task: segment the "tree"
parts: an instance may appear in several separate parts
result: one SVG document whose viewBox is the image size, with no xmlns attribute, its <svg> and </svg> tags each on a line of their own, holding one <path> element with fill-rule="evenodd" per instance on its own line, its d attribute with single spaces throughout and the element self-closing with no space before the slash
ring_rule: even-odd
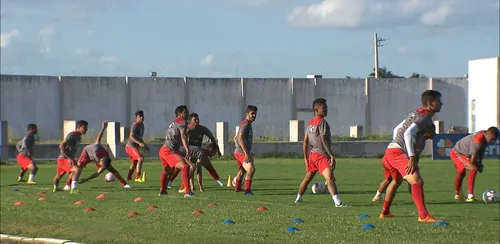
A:
<svg viewBox="0 0 500 244">
<path fill-rule="evenodd" d="M 427 78 L 425 75 L 417 73 L 415 73 L 415 72 L 411 74 L 408 78 Z"/>
<path fill-rule="evenodd" d="M 404 78 L 399 76 L 393 74 L 392 71 L 389 71 L 385 68 L 387 67 L 383 67 L 378 69 L 378 78 Z M 373 72 L 369 74 L 369 77 L 375 77 L 375 73 Z M 375 71 L 375 69 L 372 70 Z"/>
</svg>

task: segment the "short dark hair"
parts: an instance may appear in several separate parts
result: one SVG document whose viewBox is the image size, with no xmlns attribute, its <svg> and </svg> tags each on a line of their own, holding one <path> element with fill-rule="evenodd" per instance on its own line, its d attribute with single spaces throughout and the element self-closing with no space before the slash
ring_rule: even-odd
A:
<svg viewBox="0 0 500 244">
<path fill-rule="evenodd" d="M 37 128 L 37 125 L 32 123 L 31 123 L 27 125 L 27 130 L 29 131 Z"/>
<path fill-rule="evenodd" d="M 144 112 L 141 110 L 139 110 L 135 112 L 135 116 L 137 117 L 138 116 L 144 116 Z"/>
<path fill-rule="evenodd" d="M 421 95 L 421 100 L 422 106 L 427 106 L 429 102 L 435 101 L 437 98 L 442 96 L 443 95 L 439 92 L 435 90 L 425 90 Z"/>
<path fill-rule="evenodd" d="M 318 98 L 314 100 L 312 106 L 313 111 L 317 106 L 324 105 L 326 105 L 327 100 L 323 98 Z"/>
<path fill-rule="evenodd" d="M 181 113 L 185 111 L 187 108 L 187 106 L 183 105 L 176 107 L 175 111 L 175 115 L 177 116 Z"/>
<path fill-rule="evenodd" d="M 246 111 L 246 113 L 253 112 L 257 112 L 258 110 L 258 108 L 254 105 L 248 105 Z"/>
<path fill-rule="evenodd" d="M 492 133 L 496 136 L 494 137 L 499 137 L 500 132 L 498 128 L 493 126 L 491 128 L 490 126 L 487 130 L 487 133 Z"/>
<path fill-rule="evenodd" d="M 84 126 L 88 126 L 88 122 L 84 120 L 80 120 L 76 122 L 76 128 L 78 128 Z"/>
<path fill-rule="evenodd" d="M 190 113 L 188 116 L 188 121 L 192 121 L 190 120 L 194 117 L 199 118 L 198 114 L 196 113 Z"/>
</svg>

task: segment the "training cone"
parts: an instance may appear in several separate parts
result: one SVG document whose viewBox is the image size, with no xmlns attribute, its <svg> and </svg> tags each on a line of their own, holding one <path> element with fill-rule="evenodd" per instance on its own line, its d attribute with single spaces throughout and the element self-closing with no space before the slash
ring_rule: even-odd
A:
<svg viewBox="0 0 500 244">
<path fill-rule="evenodd" d="M 211 207 L 218 206 L 214 203 L 209 203 L 208 206 Z"/>
<path fill-rule="evenodd" d="M 195 210 L 191 213 L 194 215 L 198 214 L 202 214 L 205 213 L 201 210 Z"/>
<path fill-rule="evenodd" d="M 100 199 L 102 199 L 106 197 L 106 195 L 104 194 L 100 194 L 95 198 Z"/>
<path fill-rule="evenodd" d="M 303 223 L 304 221 L 302 219 L 298 218 L 294 218 L 294 220 L 293 218 L 291 222 L 294 223 Z"/>
<path fill-rule="evenodd" d="M 127 215 L 130 217 L 138 216 L 140 214 L 136 212 L 131 212 Z"/>
<path fill-rule="evenodd" d="M 226 187 L 227 186 L 228 187 L 232 187 L 232 184 L 231 177 L 229 174 L 228 178 Z"/>
<path fill-rule="evenodd" d="M 297 228 L 293 227 L 289 227 L 284 231 L 289 232 L 296 232 L 301 231 Z"/>
<path fill-rule="evenodd" d="M 95 211 L 95 209 L 93 208 L 89 208 L 91 207 L 87 208 L 83 211 L 88 212 Z"/>
<path fill-rule="evenodd" d="M 261 211 L 265 211 L 269 209 L 263 206 L 262 206 L 258 208 L 257 207 L 257 211 L 259 211 L 260 212 Z"/>
<path fill-rule="evenodd" d="M 81 201 L 77 201 L 73 204 L 77 205 L 81 205 L 84 203 Z"/>
<path fill-rule="evenodd" d="M 146 175 L 146 171 L 143 171 L 142 176 L 143 177 L 141 177 L 143 182 L 146 182 L 147 176 Z"/>
<path fill-rule="evenodd" d="M 17 203 L 16 201 L 14 205 L 16 206 L 20 206 L 23 205 L 23 202 L 19 201 Z"/>
<path fill-rule="evenodd" d="M 139 202 L 143 200 L 143 198 L 142 197 L 138 197 L 133 201 L 135 202 Z"/>
<path fill-rule="evenodd" d="M 366 224 L 361 227 L 364 231 L 365 230 L 374 229 L 375 227 L 375 226 L 370 224 Z"/>
<path fill-rule="evenodd" d="M 41 201 L 45 201 L 47 199 L 45 197 L 41 197 L 37 200 Z"/>
<path fill-rule="evenodd" d="M 361 216 L 360 214 L 359 219 L 368 219 L 371 217 L 365 214 L 362 215 Z"/>
<path fill-rule="evenodd" d="M 45 194 L 45 192 L 41 191 L 36 194 L 41 195 Z"/>
<path fill-rule="evenodd" d="M 440 221 L 435 223 L 432 225 L 437 226 L 444 226 L 444 227 L 448 226 L 448 223 L 443 221 Z"/>
<path fill-rule="evenodd" d="M 221 223 L 223 224 L 230 225 L 231 224 L 235 224 L 235 222 L 231 220 L 227 219 L 228 220 L 225 220 Z"/>
<path fill-rule="evenodd" d="M 150 205 L 148 208 L 148 210 L 151 210 L 159 208 L 158 207 L 154 205 Z"/>
</svg>

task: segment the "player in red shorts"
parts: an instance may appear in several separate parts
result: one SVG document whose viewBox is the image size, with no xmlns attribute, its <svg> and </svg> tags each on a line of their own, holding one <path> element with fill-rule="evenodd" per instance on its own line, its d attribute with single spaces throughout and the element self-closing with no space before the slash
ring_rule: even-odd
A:
<svg viewBox="0 0 500 244">
<path fill-rule="evenodd" d="M 450 156 L 455 166 L 457 173 L 455 179 L 455 199 L 459 200 L 459 195 L 464 177 L 466 176 L 466 170 L 469 170 L 469 174 L 467 178 L 468 188 L 468 196 L 466 202 L 472 202 L 476 201 L 474 194 L 474 185 L 477 172 L 482 173 L 484 165 L 483 166 L 482 160 L 487 146 L 497 140 L 499 135 L 499 131 L 497 127 L 491 127 L 486 130 L 482 130 L 463 138 L 457 142 L 451 151 Z"/>
<path fill-rule="evenodd" d="M 69 174 L 64 190 L 70 190 L 73 176 L 73 174 L 77 168 L 73 168 L 76 164 L 75 160 L 74 160 L 76 152 L 81 141 L 81 136 L 86 134 L 88 127 L 88 121 L 81 120 L 76 122 L 76 130 L 69 133 L 60 145 L 59 144 L 60 154 L 57 160 L 57 167 L 56 174 L 53 180 L 54 188 L 53 190 L 54 192 L 62 190 L 59 187 L 59 181 L 66 173 Z"/>
<path fill-rule="evenodd" d="M 382 212 L 378 218 L 387 218 L 394 217 L 390 211 L 390 207 L 398 189 L 404 178 L 411 186 L 411 192 L 413 200 L 417 208 L 419 216 L 418 222 L 436 222 L 440 221 L 435 218 L 427 211 L 424 198 L 423 181 L 420 174 L 418 164 L 418 157 L 416 157 L 414 143 L 417 133 L 425 130 L 433 124 L 432 117 L 436 113 L 440 112 L 442 105 L 440 92 L 433 90 L 427 90 L 421 94 L 422 107 L 415 110 L 399 125 L 395 138 L 388 146 L 385 152 L 386 164 L 387 168 L 391 172 L 392 180 L 387 189 Z"/>
<path fill-rule="evenodd" d="M 220 152 L 218 146 L 215 142 L 211 142 L 205 148 L 197 147 L 190 147 L 190 156 L 189 160 L 192 162 L 196 162 L 197 181 L 198 183 L 200 192 L 204 192 L 204 189 L 202 181 L 202 168 L 204 167 L 217 182 L 221 187 L 224 184 L 220 180 L 220 178 L 213 166 L 210 160 L 210 158 L 216 155 L 216 154 L 220 155 Z M 195 185 L 192 182 L 191 185 Z"/>
<path fill-rule="evenodd" d="M 181 156 L 180 147 L 183 146 L 185 150 L 186 155 L 189 155 L 189 149 L 187 139 L 187 125 L 186 121 L 189 111 L 187 107 L 182 105 L 175 108 L 176 119 L 171 123 L 166 132 L 165 142 L 160 149 L 159 154 L 161 161 L 163 170 L 161 174 L 160 183 L 160 191 L 159 195 L 162 196 L 167 195 L 167 187 L 169 175 L 173 174 L 173 169 L 176 168 L 181 170 L 182 183 L 185 188 L 185 193 L 184 197 L 191 197 L 195 194 L 191 192 L 189 180 L 193 170 L 192 163 L 188 162 Z"/>
<path fill-rule="evenodd" d="M 141 177 L 141 173 L 143 161 L 143 157 L 140 152 L 138 148 L 143 148 L 148 151 L 150 151 L 148 147 L 145 143 L 143 139 L 144 131 L 144 113 L 142 110 L 138 110 L 135 114 L 136 118 L 136 122 L 134 122 L 130 130 L 129 139 L 125 147 L 125 150 L 129 156 L 131 163 L 128 173 L 127 179 L 132 181 L 132 175 L 136 170 L 135 182 L 142 183 L 145 181 Z"/>
<path fill-rule="evenodd" d="M 76 165 L 74 166 L 75 170 L 73 176 L 73 180 L 70 192 L 70 194 L 78 193 L 77 183 L 76 185 L 75 181 L 81 184 L 86 182 L 100 175 L 105 169 L 112 173 L 115 177 L 121 183 L 124 188 L 131 188 L 131 186 L 126 183 L 119 173 L 111 164 L 111 159 L 108 153 L 105 149 L 101 144 L 101 139 L 104 132 L 107 126 L 107 122 L 104 121 L 100 130 L 94 143 L 84 147 Z M 94 163 L 98 170 L 94 173 L 88 177 L 80 179 L 80 175 L 83 169 L 91 162 Z"/>
<path fill-rule="evenodd" d="M 418 159 L 424 149 L 426 140 L 434 138 L 435 132 L 435 125 L 433 124 L 427 131 L 423 132 L 419 132 L 415 137 L 420 138 L 415 145 L 415 154 Z M 389 169 L 387 166 L 388 163 L 386 158 L 383 156 L 382 162 L 382 166 L 384 171 L 384 175 L 385 179 L 381 183 L 377 192 L 375 196 L 373 197 L 372 202 L 377 202 L 380 198 L 381 194 L 385 191 L 392 180 L 392 177 Z M 408 184 L 408 190 L 411 195 L 411 186 L 412 185 Z M 393 140 L 394 138 L 399 127 L 394 130 Z M 420 134 L 424 134 L 423 136 Z"/>
<path fill-rule="evenodd" d="M 34 160 L 34 156 L 35 136 L 38 132 L 37 125 L 33 124 L 27 124 L 27 132 L 23 139 L 15 145 L 18 151 L 16 159 L 21 169 L 19 173 L 18 180 L 16 181 L 20 182 L 24 181 L 23 178 L 25 173 L 29 168 L 30 172 L 29 178 L 26 184 L 36 184 L 35 180 L 35 176 L 38 169 Z"/>
<path fill-rule="evenodd" d="M 333 172 L 335 168 L 336 164 L 335 158 L 331 150 L 331 138 L 330 127 L 327 121 L 324 119 L 328 113 L 328 108 L 326 99 L 318 98 L 314 100 L 312 107 L 314 111 L 315 117 L 309 121 L 304 138 L 303 144 L 304 160 L 307 171 L 304 178 L 299 187 L 298 193 L 296 198 L 295 203 L 302 202 L 302 197 L 306 190 L 309 184 L 313 179 L 318 171 L 326 180 L 328 190 L 336 207 L 348 207 L 341 200 L 338 195 L 338 191 Z M 308 153 L 309 147 L 310 145 L 312 147 L 310 153 Z"/>
<path fill-rule="evenodd" d="M 241 182 L 244 175 L 245 177 L 245 190 L 244 188 L 245 195 L 253 195 L 251 188 L 253 178 L 255 171 L 254 161 L 251 152 L 253 140 L 253 131 L 252 124 L 255 120 L 257 115 L 257 107 L 253 105 L 248 105 L 246 111 L 246 118 L 240 124 L 239 130 L 236 134 L 234 138 L 235 144 L 234 157 L 236 158 L 238 167 L 238 172 L 235 177 L 236 179 L 235 192 L 241 191 Z"/>
</svg>

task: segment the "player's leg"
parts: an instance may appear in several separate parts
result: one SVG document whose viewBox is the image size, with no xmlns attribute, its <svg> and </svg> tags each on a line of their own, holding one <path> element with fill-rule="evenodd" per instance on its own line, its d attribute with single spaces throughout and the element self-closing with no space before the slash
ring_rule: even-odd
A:
<svg viewBox="0 0 500 244">
<path fill-rule="evenodd" d="M 245 157 L 244 154 L 240 153 L 234 153 L 234 156 L 237 161 L 238 172 L 237 173 L 235 177 L 235 192 L 237 192 L 241 191 L 242 180 L 246 173 L 246 171 L 243 166 L 243 162 Z"/>
<path fill-rule="evenodd" d="M 385 155 L 382 159 L 382 165 L 384 173 L 384 179 L 380 184 L 378 189 L 375 195 L 372 199 L 372 202 L 377 202 L 380 198 L 381 194 L 383 194 L 386 190 L 389 184 L 392 180 L 392 178 L 390 174 L 390 172 L 387 165 L 388 163 L 386 158 Z"/>
<path fill-rule="evenodd" d="M 169 156 L 169 157 L 167 161 L 170 165 L 175 164 L 175 168 L 180 169 L 181 173 L 182 183 L 184 187 L 185 197 L 190 197 L 195 194 L 191 192 L 190 184 L 190 170 L 191 170 L 190 166 L 180 155 L 173 153 Z"/>
<path fill-rule="evenodd" d="M 164 196 L 168 195 L 167 190 L 168 187 L 167 186 L 169 177 L 168 176 L 172 174 L 173 174 L 173 170 L 169 167 L 167 162 L 165 160 L 161 159 L 162 167 L 163 171 L 162 169 L 160 180 L 160 191 L 159 196 Z"/>
<path fill-rule="evenodd" d="M 59 184 L 60 180 L 66 173 L 66 172 L 59 173 L 60 171 L 58 167 L 57 172 L 53 179 L 53 192 L 60 191 L 62 190 L 59 188 Z"/>
<path fill-rule="evenodd" d="M 18 177 L 17 182 L 25 182 L 25 180 L 23 178 L 26 171 L 26 169 L 21 168 L 19 172 L 19 173 Z"/>
<path fill-rule="evenodd" d="M 184 157 L 185 162 L 189 165 L 189 186 L 192 193 L 194 190 L 194 173 L 196 166 L 190 161 L 188 157 Z M 182 183 L 179 189 L 179 193 L 185 193 L 184 187 L 184 183 L 183 185 Z"/>
<path fill-rule="evenodd" d="M 205 155 L 202 160 L 202 164 L 204 168 L 208 171 L 211 177 L 221 186 L 225 185 L 220 181 L 220 177 L 219 175 L 213 166 L 209 157 Z"/>
<path fill-rule="evenodd" d="M 35 162 L 36 161 L 30 160 L 30 162 L 28 166 L 27 167 L 29 171 L 30 169 L 30 173 L 27 184 L 36 184 L 35 180 L 35 176 L 38 170 L 38 168 Z"/>
<path fill-rule="evenodd" d="M 90 159 L 88 155 L 84 152 L 82 152 L 78 160 L 71 170 L 72 172 L 71 176 L 72 180 L 71 185 L 70 194 L 78 193 L 78 188 L 77 190 L 78 182 L 79 182 L 82 171 L 90 161 Z"/>
<path fill-rule="evenodd" d="M 475 180 L 477 175 L 477 171 L 475 170 L 469 170 L 467 177 L 468 193 L 467 202 L 472 202 L 477 201 L 475 197 L 474 196 L 474 190 Z"/>
<path fill-rule="evenodd" d="M 202 173 L 202 169 L 203 167 L 201 163 L 198 163 L 196 166 L 196 168 L 197 180 L 200 192 L 204 192 L 204 190 L 202 180 L 203 176 Z"/>
<path fill-rule="evenodd" d="M 168 183 L 168 188 L 171 188 L 171 185 L 172 183 L 181 171 L 182 170 L 180 170 L 176 168 L 174 168 L 172 172 L 169 176 Z"/>
<path fill-rule="evenodd" d="M 17 182 L 25 182 L 24 178 L 23 180 L 24 175 L 27 170 L 27 165 L 24 165 L 23 156 L 22 154 L 18 154 L 16 157 L 16 161 L 20 167 L 19 175 L 18 176 Z"/>
<path fill-rule="evenodd" d="M 325 179 L 327 183 L 327 187 L 330 194 L 334 202 L 336 207 L 346 207 L 341 200 L 338 195 L 338 191 L 334 175 L 332 168 L 329 167 L 328 162 L 326 158 L 323 159 L 318 166 L 319 166 L 319 170 Z"/>
<path fill-rule="evenodd" d="M 450 157 L 452 160 L 454 164 L 455 170 L 456 168 L 456 173 L 454 181 L 455 187 L 455 199 L 459 201 L 460 197 L 463 181 L 466 175 L 466 169 L 465 165 L 470 162 L 469 161 L 469 160 L 466 156 L 462 157 L 455 152 L 455 150 L 451 150 Z"/>
<path fill-rule="evenodd" d="M 252 191 L 251 190 L 252 183 L 255 172 L 255 166 L 253 160 L 252 161 L 243 163 L 243 167 L 246 172 L 245 179 L 245 190 L 244 188 L 245 195 L 253 195 Z"/>
<path fill-rule="evenodd" d="M 127 184 L 127 183 L 116 169 L 110 164 L 106 167 L 108 171 L 112 173 L 116 179 L 118 179 L 121 185 L 125 188 L 131 188 L 131 186 Z M 102 167 L 102 164 L 101 165 Z"/>
<path fill-rule="evenodd" d="M 392 213 L 390 212 L 390 208 L 392 204 L 392 202 L 396 195 L 397 191 L 403 180 L 401 175 L 397 170 L 393 168 L 389 168 L 391 175 L 392 179 L 387 188 L 383 206 L 382 212 L 379 217 L 380 218 L 388 218 L 393 217 Z"/>
<path fill-rule="evenodd" d="M 129 169 L 127 176 L 127 180 L 132 180 L 132 176 L 133 174 L 136 170 L 137 165 L 138 161 L 131 161 Z"/>
<path fill-rule="evenodd" d="M 317 171 L 312 171 L 314 172 L 308 171 L 307 171 L 304 178 L 300 184 L 295 202 L 295 203 L 302 202 L 302 197 L 306 191 L 309 184 L 313 179 L 315 176 Z"/>
</svg>

